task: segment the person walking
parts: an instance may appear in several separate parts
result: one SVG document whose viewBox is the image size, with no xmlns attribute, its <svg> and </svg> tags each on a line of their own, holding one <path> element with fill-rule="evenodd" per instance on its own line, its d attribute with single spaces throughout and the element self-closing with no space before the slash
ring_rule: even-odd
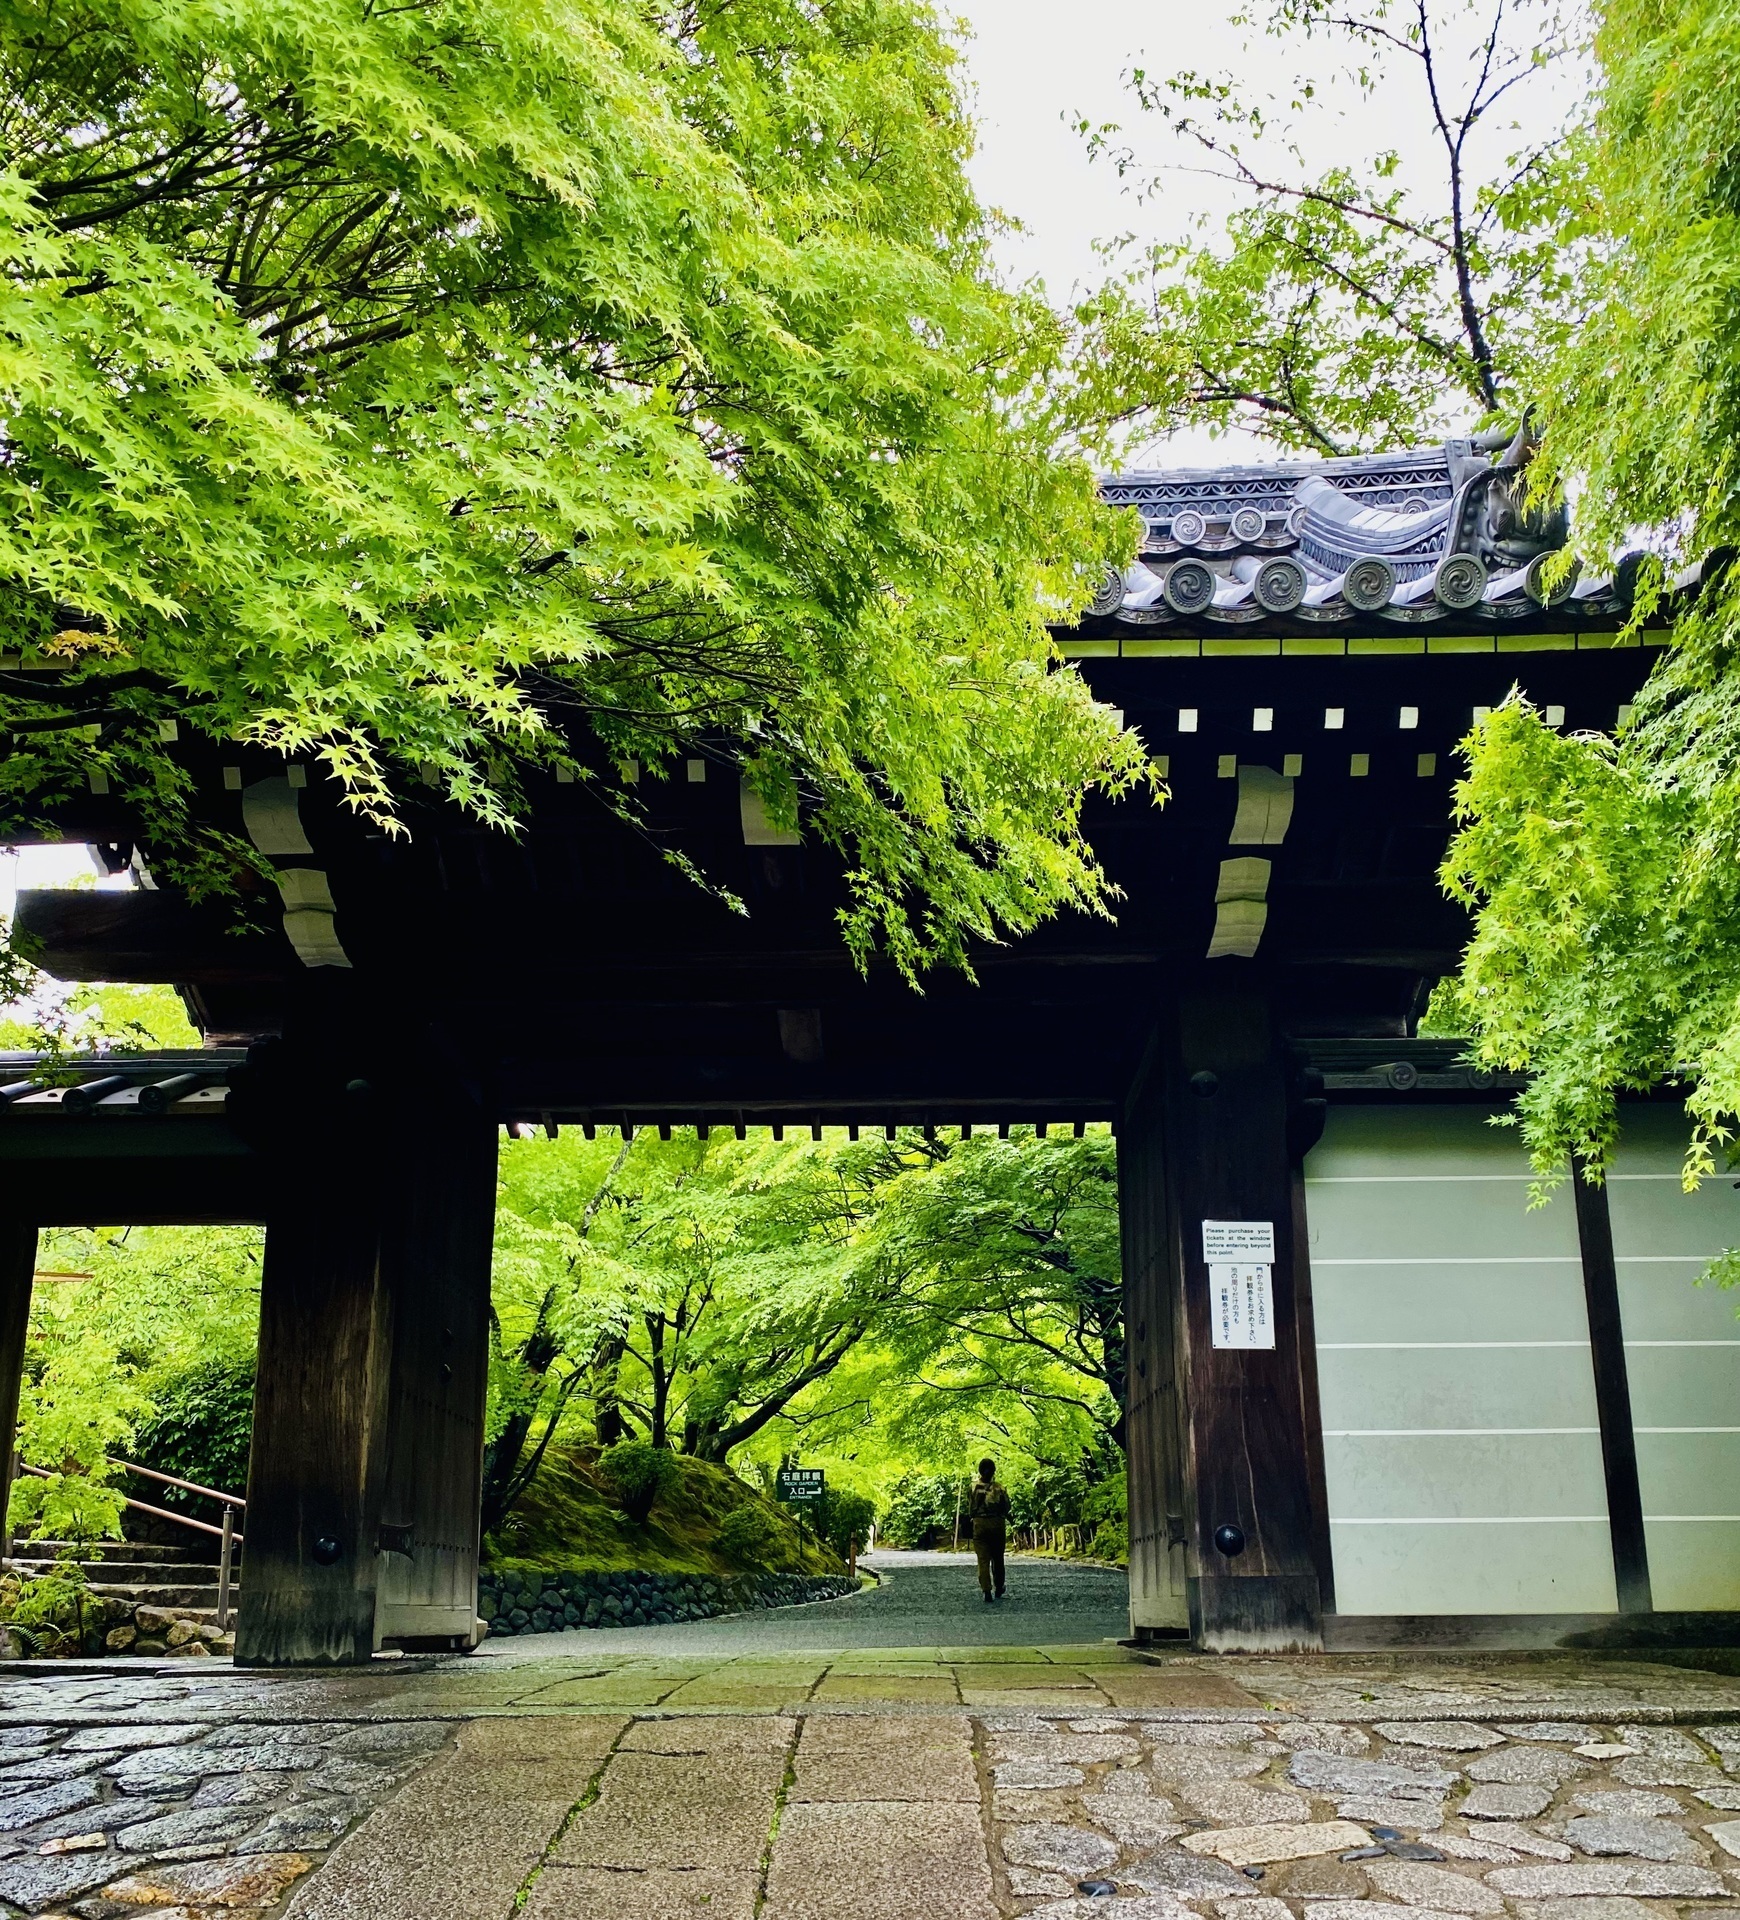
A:
<svg viewBox="0 0 1740 1920">
<path fill-rule="evenodd" d="M 1011 1501 L 1006 1488 L 995 1479 L 995 1461 L 986 1457 L 979 1462 L 979 1477 L 971 1489 L 969 1511 L 978 1576 L 984 1602 L 989 1604 L 1004 1597 L 1006 1526 Z"/>
</svg>

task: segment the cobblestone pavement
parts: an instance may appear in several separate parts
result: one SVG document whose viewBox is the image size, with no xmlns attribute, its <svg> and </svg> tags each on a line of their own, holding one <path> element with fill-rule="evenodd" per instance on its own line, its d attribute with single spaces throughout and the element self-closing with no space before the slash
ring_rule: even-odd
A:
<svg viewBox="0 0 1740 1920">
<path fill-rule="evenodd" d="M 1012 1920 L 1481 1920 L 1691 1920 L 1740 1911 L 1740 1679 L 1587 1655 L 1145 1661 L 1106 1643 L 1080 1646 L 863 1649 L 727 1659 L 626 1654 L 393 1662 L 327 1676 L 239 1674 L 216 1662 L 167 1670 L 142 1662 L 0 1676 L 0 1910 L 101 1920 L 514 1920 Z"/>
</svg>

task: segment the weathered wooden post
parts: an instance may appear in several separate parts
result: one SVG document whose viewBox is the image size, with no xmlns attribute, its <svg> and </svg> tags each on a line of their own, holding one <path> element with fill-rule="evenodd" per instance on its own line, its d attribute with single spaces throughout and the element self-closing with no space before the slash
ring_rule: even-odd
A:
<svg viewBox="0 0 1740 1920">
<path fill-rule="evenodd" d="M 487 1390 L 489 1292 L 497 1166 L 497 1128 L 478 1103 L 456 1089 L 405 1130 L 409 1144 L 382 1251 L 392 1297 L 394 1333 L 385 1471 L 379 1537 L 381 1551 L 376 1637 L 416 1651 L 475 1645 L 484 1416 Z"/>
<path fill-rule="evenodd" d="M 236 1661 L 244 1666 L 353 1664 L 370 1658 L 375 1648 L 377 1548 L 392 1336 L 391 1299 L 381 1262 L 381 1168 L 352 1140 L 352 1153 L 305 1166 L 306 1183 L 286 1181 L 268 1220 L 249 1482 L 246 1560 L 237 1624 Z"/>
<path fill-rule="evenodd" d="M 1149 1633 L 1188 1627 L 1195 1642 L 1214 1651 L 1277 1651 L 1321 1648 L 1321 1610 L 1295 1296 L 1295 1233 L 1285 1071 L 1261 987 L 1230 979 L 1184 993 L 1169 1011 L 1128 1109 L 1119 1148 L 1133 1381 L 1129 1407 L 1133 1626 Z"/>
<path fill-rule="evenodd" d="M 23 1363 L 27 1336 L 38 1235 L 35 1223 L 13 1217 L 0 1219 L 0 1452 L 7 1464 L 3 1498 L 9 1515 L 10 1489 L 18 1471 L 17 1432 Z M 8 1516 L 4 1520 L 4 1561 L 11 1558 L 13 1540 Z"/>
<path fill-rule="evenodd" d="M 232 1566 L 234 1547 L 234 1508 L 227 1500 L 223 1505 L 219 1571 L 219 1588 L 216 1624 L 220 1631 L 228 1631 L 230 1623 L 232 1579 Z"/>
<path fill-rule="evenodd" d="M 1137 1075 L 1118 1135 L 1118 1162 L 1126 1350 L 1125 1440 L 1128 1481 L 1130 1620 L 1135 1637 L 1181 1637 L 1189 1631 L 1188 1581 L 1190 1564 L 1183 1467 L 1183 1402 L 1179 1389 L 1173 1277 L 1167 1209 L 1165 1099 L 1166 1057 L 1157 1035 Z"/>
<path fill-rule="evenodd" d="M 266 1666 L 365 1662 L 385 1640 L 444 1648 L 474 1643 L 490 1253 L 495 1187 L 495 1129 L 474 1089 L 405 1057 L 342 1051 L 329 1041 L 322 1049 L 279 1046 L 252 1062 L 239 1094 L 240 1122 L 273 1162 L 249 1485 L 246 1564 L 237 1621 L 237 1663 Z"/>
</svg>

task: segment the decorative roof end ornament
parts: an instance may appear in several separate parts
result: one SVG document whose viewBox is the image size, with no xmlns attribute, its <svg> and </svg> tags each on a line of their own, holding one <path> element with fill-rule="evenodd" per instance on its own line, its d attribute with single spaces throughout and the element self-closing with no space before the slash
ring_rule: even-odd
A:
<svg viewBox="0 0 1740 1920">
<path fill-rule="evenodd" d="M 1368 555 L 1357 559 L 1347 570 L 1341 581 L 1341 596 L 1348 606 L 1360 612 L 1376 612 L 1389 605 L 1395 591 L 1397 580 L 1394 565 L 1382 556 Z"/>
<path fill-rule="evenodd" d="M 1266 613 L 1279 614 L 1291 612 L 1302 604 L 1310 581 L 1303 563 L 1290 556 L 1280 556 L 1259 560 L 1250 555 L 1233 563 L 1236 577 L 1251 583 L 1255 600 Z"/>
<path fill-rule="evenodd" d="M 1530 464 L 1541 443 L 1533 425 L 1532 411 L 1526 409 L 1514 435 L 1508 442 L 1496 463 L 1500 469 L 1522 471 Z"/>
<path fill-rule="evenodd" d="M 1201 560 L 1187 559 L 1175 563 L 1167 574 L 1164 589 L 1164 597 L 1167 604 L 1176 614 L 1189 615 L 1202 613 L 1214 600 L 1217 582 L 1215 573 Z"/>
<path fill-rule="evenodd" d="M 1453 611 L 1467 611 L 1480 604 L 1484 597 L 1488 575 L 1486 565 L 1477 555 L 1470 553 L 1453 553 L 1438 561 L 1432 576 L 1432 593 L 1438 603 Z"/>
<path fill-rule="evenodd" d="M 1557 554 L 1540 554 L 1527 564 L 1524 580 L 1524 590 L 1529 599 L 1542 609 L 1557 606 L 1569 598 L 1577 584 L 1580 572 L 1580 563 L 1573 559 L 1552 584 L 1548 586 L 1548 569 Z"/>
<path fill-rule="evenodd" d="M 1098 617 L 1109 617 L 1116 614 L 1122 606 L 1125 595 L 1125 583 L 1123 574 L 1117 567 L 1107 562 L 1090 604 L 1090 613 Z"/>
</svg>

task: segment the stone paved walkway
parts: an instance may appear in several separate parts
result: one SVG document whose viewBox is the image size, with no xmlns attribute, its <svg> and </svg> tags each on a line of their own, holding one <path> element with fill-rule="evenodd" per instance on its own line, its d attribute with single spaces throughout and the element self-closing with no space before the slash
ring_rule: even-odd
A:
<svg viewBox="0 0 1740 1920">
<path fill-rule="evenodd" d="M 509 1659 L 391 1663 L 327 1676 L 239 1675 L 217 1661 L 0 1675 L 0 1909 L 101 1920 L 514 1920 L 1003 1920 L 1032 1912 L 1042 1920 L 1658 1920 L 1740 1912 L 1740 1679 L 1592 1656 L 1144 1661 L 1116 1645 L 825 1650 L 772 1657 L 524 1654 Z"/>
<path fill-rule="evenodd" d="M 612 1630 L 608 1644 L 613 1651 L 653 1650 L 724 1657 L 741 1653 L 948 1645 L 1073 1644 L 1123 1637 L 1128 1631 L 1128 1582 L 1122 1570 L 1027 1555 L 1009 1557 L 1009 1590 L 1003 1603 L 987 1606 L 981 1601 L 973 1554 L 880 1550 L 862 1563 L 879 1575 L 880 1584 L 844 1600 L 728 1615 L 682 1626 Z M 539 1655 L 597 1648 L 597 1632 L 585 1631 L 528 1637 Z M 484 1657 L 496 1658 L 524 1652 L 529 1639 L 506 1637 L 485 1643 Z"/>
</svg>

